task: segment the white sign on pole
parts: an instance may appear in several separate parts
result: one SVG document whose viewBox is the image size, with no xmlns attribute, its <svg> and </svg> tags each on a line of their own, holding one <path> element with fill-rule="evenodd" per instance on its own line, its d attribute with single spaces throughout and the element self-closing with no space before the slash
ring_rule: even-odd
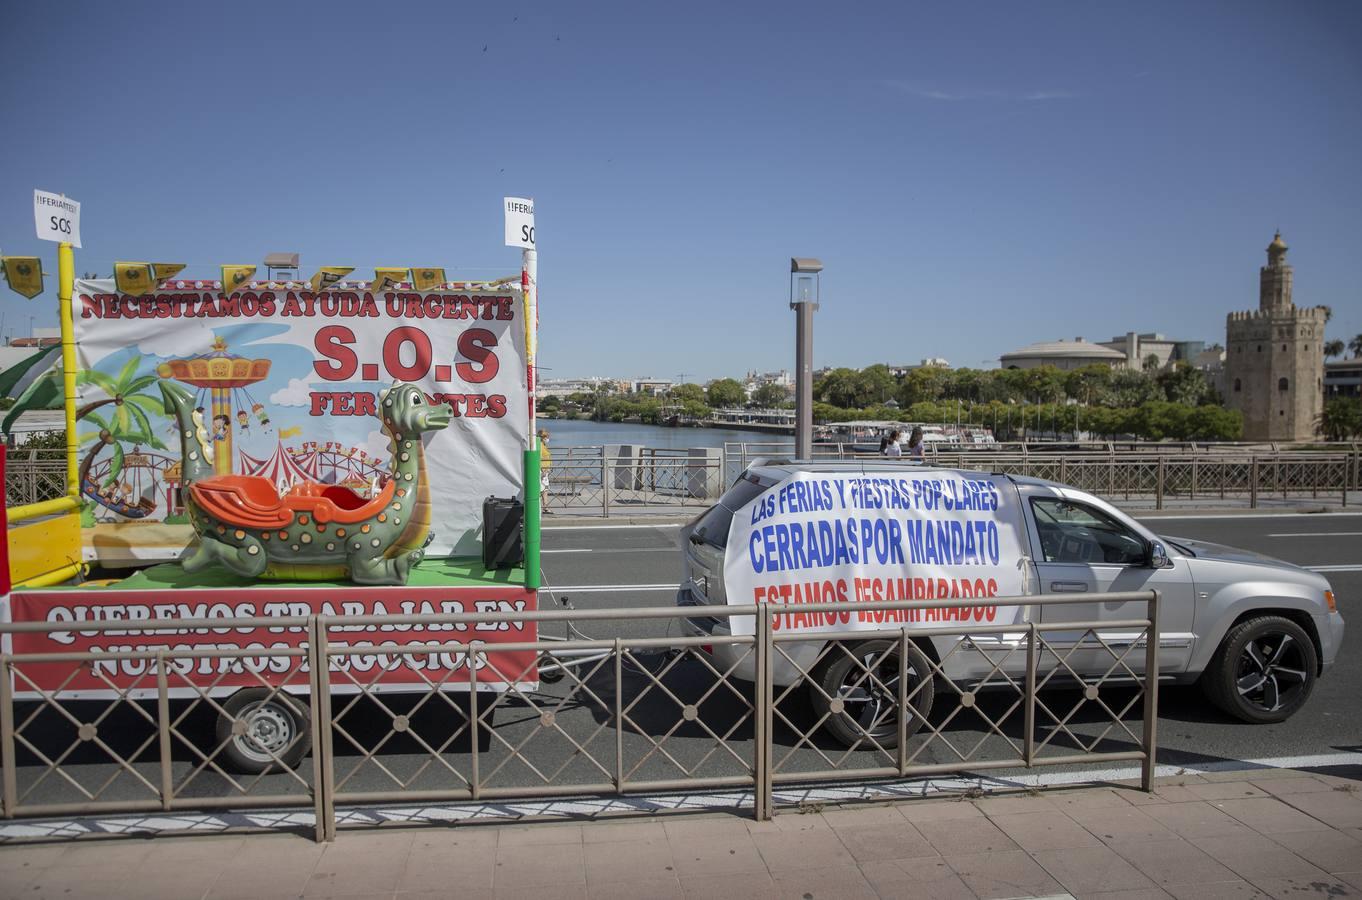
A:
<svg viewBox="0 0 1362 900">
<path fill-rule="evenodd" d="M 41 239 L 59 242 L 68 242 L 77 248 L 81 248 L 80 227 L 80 203 L 62 195 L 34 189 L 34 208 L 37 237 Z"/>
<path fill-rule="evenodd" d="M 535 250 L 535 232 L 534 203 L 532 199 L 512 197 L 505 197 L 504 201 L 505 217 L 505 245 Z"/>
</svg>

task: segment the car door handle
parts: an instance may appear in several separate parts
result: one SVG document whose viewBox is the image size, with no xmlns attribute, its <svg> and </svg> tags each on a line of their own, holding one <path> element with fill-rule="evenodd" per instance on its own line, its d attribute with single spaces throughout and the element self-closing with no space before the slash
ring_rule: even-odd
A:
<svg viewBox="0 0 1362 900">
<path fill-rule="evenodd" d="M 1086 592 L 1088 588 L 1087 584 L 1083 582 L 1063 581 L 1055 581 L 1050 583 L 1050 587 L 1053 592 Z"/>
</svg>

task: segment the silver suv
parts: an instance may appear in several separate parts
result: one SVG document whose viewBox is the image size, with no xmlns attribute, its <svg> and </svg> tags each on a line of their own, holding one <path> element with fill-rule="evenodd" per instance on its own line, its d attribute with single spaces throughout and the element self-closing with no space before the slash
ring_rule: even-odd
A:
<svg viewBox="0 0 1362 900">
<path fill-rule="evenodd" d="M 1286 720 L 1306 703 L 1317 678 L 1332 666 L 1345 629 L 1327 580 L 1314 572 L 1258 554 L 1194 540 L 1157 536 L 1110 504 L 1081 490 L 1030 477 L 994 476 L 1017 491 L 1029 543 L 1029 583 L 1041 593 L 1085 592 L 1095 595 L 1092 605 L 1037 606 L 1038 621 L 1114 621 L 1144 618 L 1144 604 L 1102 602 L 1105 591 L 1161 591 L 1159 655 L 1160 679 L 1176 683 L 1199 682 L 1208 698 L 1228 714 L 1251 723 L 1272 723 Z M 753 464 L 714 506 L 682 528 L 683 573 L 676 604 L 687 608 L 725 603 L 724 561 L 732 514 L 795 473 L 902 475 L 910 465 L 914 473 L 974 477 L 979 473 L 923 467 L 904 462 L 796 463 L 781 461 Z M 809 690 L 820 715 L 829 711 L 829 697 L 842 698 L 843 715 L 828 715 L 828 729 L 850 745 L 873 727 L 881 741 L 892 741 L 898 730 L 869 697 L 857 698 L 859 675 L 850 654 L 824 654 L 825 641 L 812 634 L 810 641 L 785 645 L 794 663 L 777 656 L 773 664 L 776 685 L 791 685 L 806 677 L 818 680 L 822 690 Z M 958 684 L 979 683 L 1009 644 L 1024 643 L 1024 637 L 982 635 L 948 655 L 959 636 L 923 636 L 912 651 L 946 661 L 942 672 Z M 1079 642 L 1068 661 L 1080 676 L 1100 677 L 1110 666 L 1111 656 L 1095 641 L 1054 633 L 1054 641 Z M 717 643 L 711 652 L 740 678 L 753 678 L 751 656 L 739 662 L 743 647 Z M 700 615 L 686 620 L 692 634 L 728 634 L 727 620 Z M 871 636 L 856 657 L 883 661 L 885 639 Z M 1128 645 L 1138 634 L 1098 632 L 1112 646 Z M 1012 653 L 1016 668 L 1004 667 L 1011 674 L 1024 674 L 1025 653 Z M 909 660 L 909 668 L 930 671 L 928 660 Z M 1133 670 L 1143 671 L 1143 654 L 1132 654 Z"/>
</svg>

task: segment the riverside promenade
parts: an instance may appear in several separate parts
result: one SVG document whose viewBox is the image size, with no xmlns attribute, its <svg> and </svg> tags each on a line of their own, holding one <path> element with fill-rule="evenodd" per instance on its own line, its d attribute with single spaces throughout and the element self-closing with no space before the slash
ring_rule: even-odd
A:
<svg viewBox="0 0 1362 900">
<path fill-rule="evenodd" d="M 1362 897 L 1362 768 L 1315 773 L 1283 769 L 1244 770 L 1162 778 L 1151 795 L 1125 783 L 995 794 L 948 794 L 891 803 L 799 807 L 763 823 L 733 815 L 667 815 L 587 821 L 343 830 L 334 844 L 317 845 L 305 834 L 269 833 L 84 839 L 0 846 L 0 898 L 201 898 L 209 900 L 317 897 L 376 898 L 767 898 L 979 898 L 1058 897 L 1140 900 L 1144 898 Z"/>
</svg>

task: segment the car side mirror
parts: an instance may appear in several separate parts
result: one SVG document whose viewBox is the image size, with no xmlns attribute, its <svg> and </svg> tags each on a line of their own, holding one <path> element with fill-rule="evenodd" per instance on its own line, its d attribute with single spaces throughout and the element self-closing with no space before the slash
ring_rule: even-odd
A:
<svg viewBox="0 0 1362 900">
<path fill-rule="evenodd" d="M 1149 568 L 1158 569 L 1169 567 L 1171 564 L 1168 558 L 1165 546 L 1160 541 L 1151 541 L 1147 547 L 1146 556 L 1146 563 Z"/>
</svg>

